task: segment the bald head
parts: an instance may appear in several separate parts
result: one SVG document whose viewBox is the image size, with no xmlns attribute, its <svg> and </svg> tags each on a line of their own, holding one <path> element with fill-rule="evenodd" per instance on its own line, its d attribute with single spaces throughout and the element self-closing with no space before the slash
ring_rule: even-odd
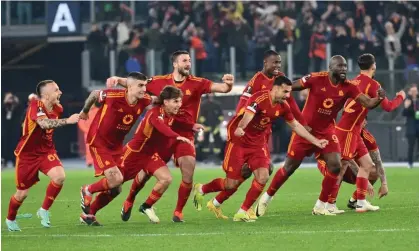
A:
<svg viewBox="0 0 419 251">
<path fill-rule="evenodd" d="M 329 70 L 332 74 L 332 75 L 337 82 L 343 82 L 346 80 L 347 68 L 347 64 L 346 60 L 343 56 L 339 55 L 334 55 L 336 56 L 331 57 L 329 65 Z"/>
</svg>

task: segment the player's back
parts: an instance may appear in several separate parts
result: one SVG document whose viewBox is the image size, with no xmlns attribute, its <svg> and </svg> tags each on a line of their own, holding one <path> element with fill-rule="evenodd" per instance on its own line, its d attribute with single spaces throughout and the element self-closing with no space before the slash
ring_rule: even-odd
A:
<svg viewBox="0 0 419 251">
<path fill-rule="evenodd" d="M 328 72 L 320 72 L 316 73 L 313 73 L 301 79 L 301 84 L 310 90 L 302 112 L 307 123 L 315 133 L 326 133 L 330 130 L 334 130 L 334 121 L 336 118 L 338 113 L 344 105 L 347 99 L 352 98 L 356 99 L 360 93 L 357 87 L 349 81 L 335 85 L 331 82 Z"/>
<path fill-rule="evenodd" d="M 149 110 L 148 110 L 140 124 L 139 124 L 135 133 L 132 139 L 127 143 L 127 147 L 128 147 L 134 152 L 143 152 L 147 154 L 152 154 L 155 152 L 160 152 L 160 150 L 164 150 L 169 147 L 170 147 L 173 142 L 160 132 L 154 128 L 152 120 L 156 118 L 156 117 L 167 126 L 171 127 L 174 121 L 173 117 L 166 114 L 161 106 L 156 106 Z"/>
<path fill-rule="evenodd" d="M 342 116 L 336 127 L 341 130 L 348 131 L 352 131 L 357 134 L 361 133 L 363 121 L 364 121 L 368 113 L 369 109 L 365 108 L 358 102 L 353 99 L 348 99 L 345 106 Z M 357 85 L 360 91 L 365 94 L 372 98 L 377 96 L 377 91 L 380 87 L 379 83 L 373 79 L 363 74 L 359 74 L 355 79 L 351 81 L 353 84 Z"/>
<path fill-rule="evenodd" d="M 47 110 L 42 101 L 38 100 L 32 100 L 29 105 L 26 114 L 24 121 L 22 125 L 22 134 L 17 146 L 15 150 L 15 155 L 17 156 L 22 153 L 28 153 L 38 155 L 44 154 L 50 151 L 55 149 L 53 141 L 53 135 L 54 129 L 43 129 L 37 124 L 36 120 L 44 118 L 51 119 L 58 119 L 62 113 L 63 109 L 61 105 L 54 105 L 53 109 L 50 111 Z"/>
<path fill-rule="evenodd" d="M 140 115 L 151 102 L 151 97 L 147 94 L 135 104 L 129 104 L 126 97 L 127 91 L 125 90 L 107 89 L 100 92 L 99 102 L 103 103 L 103 104 L 97 113 L 90 127 L 87 138 L 87 142 L 91 145 L 97 147 L 105 147 L 112 150 L 118 150 L 122 151 L 122 147 L 123 141 L 126 135 L 131 129 L 137 119 Z"/>
</svg>

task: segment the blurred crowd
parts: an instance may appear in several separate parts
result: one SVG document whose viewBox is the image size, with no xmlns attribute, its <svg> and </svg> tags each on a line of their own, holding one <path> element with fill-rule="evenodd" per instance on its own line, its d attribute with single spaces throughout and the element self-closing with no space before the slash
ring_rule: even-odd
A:
<svg viewBox="0 0 419 251">
<path fill-rule="evenodd" d="M 224 72 L 228 70 L 229 50 L 231 46 L 236 47 L 237 77 L 246 80 L 252 72 L 261 68 L 263 51 L 273 47 L 282 54 L 283 72 L 287 69 L 287 45 L 293 43 L 294 68 L 295 74 L 304 74 L 312 70 L 317 71 L 325 68 L 326 44 L 331 43 L 332 53 L 354 59 L 364 52 L 372 52 L 385 69 L 389 58 L 394 60 L 396 69 L 405 69 L 411 67 L 417 67 L 419 55 L 419 41 L 418 14 L 419 2 L 397 1 L 388 2 L 380 1 L 364 1 L 332 2 L 316 1 L 296 2 L 292 1 L 274 2 L 246 2 L 242 1 L 218 2 L 200 2 L 180 1 L 178 2 L 143 2 L 149 11 L 141 20 L 131 25 L 129 16 L 133 14 L 125 3 L 120 5 L 119 23 L 107 23 L 100 28 L 94 24 L 87 43 L 92 50 L 105 56 L 108 48 L 117 48 L 118 73 L 125 73 L 128 69 L 140 69 L 146 73 L 153 56 L 155 60 L 155 74 L 167 74 L 170 70 L 169 56 L 174 50 L 194 48 L 196 53 L 196 75 L 210 72 Z M 154 49 L 154 54 L 150 54 L 150 49 Z M 105 61 L 101 58 L 98 63 Z"/>
</svg>

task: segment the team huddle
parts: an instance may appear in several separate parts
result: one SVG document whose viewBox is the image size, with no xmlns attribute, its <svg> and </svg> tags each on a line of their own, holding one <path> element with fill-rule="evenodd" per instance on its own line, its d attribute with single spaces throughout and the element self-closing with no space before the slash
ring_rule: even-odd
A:
<svg viewBox="0 0 419 251">
<path fill-rule="evenodd" d="M 38 99 L 31 101 L 23 125 L 22 136 L 15 151 L 16 159 L 16 193 L 11 197 L 6 222 L 9 231 L 20 231 L 16 218 L 17 212 L 27 195 L 30 188 L 39 181 L 38 172 L 42 172 L 50 178 L 43 204 L 37 213 L 43 227 L 51 227 L 49 209 L 60 192 L 65 180 L 64 169 L 56 152 L 52 138 L 54 129 L 88 119 L 90 109 L 96 102 L 101 105 L 89 129 L 87 141 L 94 163 L 95 176 L 103 177 L 94 183 L 81 186 L 81 207 L 80 222 L 92 226 L 101 226 L 96 217 L 97 213 L 120 194 L 122 185 L 126 182 L 132 180 L 130 191 L 122 206 L 121 217 L 124 222 L 129 220 L 136 196 L 153 175 L 156 180 L 154 187 L 139 209 L 153 223 L 161 222 L 152 207 L 170 186 L 172 179 L 167 163 L 173 158 L 175 165 L 180 168 L 182 178 L 172 222 L 184 222 L 183 210 L 193 190 L 193 204 L 198 211 L 202 211 L 204 196 L 209 193 L 219 193 L 205 205 L 217 218 L 228 219 L 221 210 L 221 204 L 236 192 L 240 185 L 253 174 L 254 178 L 241 206 L 233 217 L 234 221 L 251 222 L 264 215 L 274 195 L 299 166 L 305 157 L 315 154 L 319 169 L 324 176 L 321 192 L 312 212 L 316 215 L 334 215 L 345 212 L 336 208 L 336 200 L 342 180 L 357 187 L 347 205 L 358 212 L 375 211 L 380 207 L 371 205 L 366 199 L 366 193 L 373 193 L 372 185 L 380 178 L 381 184 L 378 195 L 385 196 L 388 192 L 387 183 L 378 148 L 373 137 L 365 128 L 367 111 L 381 105 L 387 112 L 396 109 L 405 98 L 405 92 L 399 92 L 394 100 L 390 101 L 385 97 L 385 92 L 373 78 L 376 69 L 374 56 L 370 54 L 361 55 L 357 60 L 362 73 L 353 80 L 346 80 L 347 67 L 346 60 L 340 55 L 331 58 L 328 72 L 313 73 L 293 82 L 280 72 L 281 58 L 277 52 L 270 50 L 265 52 L 262 71 L 256 73 L 246 86 L 236 109 L 236 114 L 229 122 L 227 128 L 228 136 L 222 168 L 227 175 L 204 184 L 194 183 L 195 159 L 194 134 L 205 127 L 196 123 L 202 95 L 209 93 L 229 93 L 234 85 L 234 76 L 229 74 L 224 75 L 221 83 L 214 83 L 209 80 L 190 75 L 191 65 L 189 53 L 185 51 L 177 51 L 172 56 L 173 74 L 148 78 L 140 72 L 131 72 L 127 78 L 112 77 L 107 80 L 107 89 L 91 92 L 80 114 L 74 114 L 68 118 L 59 119 L 63 109 L 60 103 L 61 90 L 53 80 L 42 80 L 37 86 Z M 275 174 L 266 192 L 262 194 L 273 170 L 268 144 L 272 124 L 278 117 L 283 117 L 293 131 L 285 163 Z M 310 89 L 304 109 L 300 111 L 290 92 Z M 142 113 L 146 113 L 128 144 L 123 145 L 124 139 Z M 344 107 L 344 111 L 340 121 L 335 124 L 338 113 Z M 118 84 L 124 88 L 115 89 Z"/>
</svg>

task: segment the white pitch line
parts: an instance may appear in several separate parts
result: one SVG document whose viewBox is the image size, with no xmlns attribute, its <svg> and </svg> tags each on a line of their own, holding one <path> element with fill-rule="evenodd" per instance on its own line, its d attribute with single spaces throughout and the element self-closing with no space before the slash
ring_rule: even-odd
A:
<svg viewBox="0 0 419 251">
<path fill-rule="evenodd" d="M 139 234 L 43 234 L 18 234 L 20 233 L 2 235 L 5 237 L 51 237 L 56 238 L 79 237 L 83 237 L 87 238 L 96 237 L 154 237 L 181 236 L 203 236 L 226 235 L 230 232 L 202 232 L 200 233 L 161 233 Z M 280 231 L 258 232 L 231 232 L 229 234 L 239 235 L 261 235 L 272 234 L 276 235 L 281 234 L 287 235 L 288 234 L 295 234 L 308 235 L 330 233 L 350 233 L 373 232 L 419 232 L 419 229 L 393 229 L 359 229 L 337 230 L 326 230 L 314 231 L 310 230 L 304 231 Z"/>
</svg>

